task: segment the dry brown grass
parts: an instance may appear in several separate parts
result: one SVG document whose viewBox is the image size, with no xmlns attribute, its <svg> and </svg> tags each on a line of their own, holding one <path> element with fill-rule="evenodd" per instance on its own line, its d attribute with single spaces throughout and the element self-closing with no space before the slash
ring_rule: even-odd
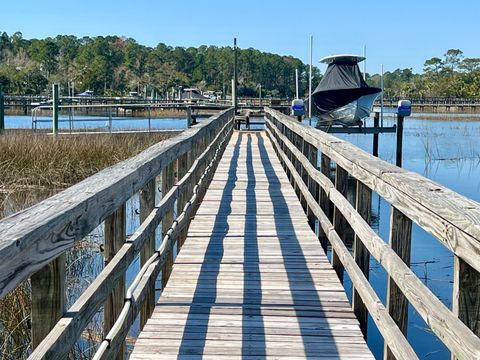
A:
<svg viewBox="0 0 480 360">
<path fill-rule="evenodd" d="M 26 358 L 30 342 L 30 291 L 28 282 L 24 282 L 13 291 L 0 301 L 0 358 L 5 360 L 14 359 L 21 359 Z"/>
<path fill-rule="evenodd" d="M 172 133 L 134 134 L 62 135 L 55 137 L 50 135 L 29 133 L 17 131 L 0 135 L 0 189 L 13 189 L 35 187 L 53 189 L 63 189 L 97 172 L 102 169 L 134 155 L 155 143 L 172 136 Z"/>
<path fill-rule="evenodd" d="M 61 135 L 55 137 L 45 134 L 34 134 L 24 131 L 8 131 L 0 135 L 0 218 L 30 206 L 59 191 L 80 181 L 104 168 L 135 155 L 155 143 L 171 137 L 174 133 L 129 134 Z M 0 301 L 0 359 L 25 359 L 30 351 L 30 282 L 26 281 Z M 84 278 L 79 274 L 85 274 L 84 264 L 68 261 L 81 268 L 70 267 L 69 271 L 73 273 L 72 278 Z M 89 358 L 91 354 L 85 352 L 85 345 L 74 349 L 74 358 Z M 102 333 L 102 326 L 97 324 L 85 330 Z M 87 344 L 96 343 L 87 339 Z M 78 252 L 80 246 L 72 250 Z"/>
</svg>

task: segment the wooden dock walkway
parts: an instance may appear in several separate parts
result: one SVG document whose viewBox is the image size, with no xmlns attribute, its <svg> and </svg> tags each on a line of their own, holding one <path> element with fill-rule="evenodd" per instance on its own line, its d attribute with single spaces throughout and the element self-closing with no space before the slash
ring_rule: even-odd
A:
<svg viewBox="0 0 480 360">
<path fill-rule="evenodd" d="M 0 299 L 22 293 L 27 278 L 31 289 L 31 313 L 28 325 L 32 342 L 12 343 L 4 354 L 12 358 L 29 353 L 29 360 L 64 359 L 94 350 L 93 360 L 126 359 L 126 340 L 133 324 L 140 318 L 141 333 L 133 348 L 131 359 L 345 359 L 373 358 L 362 336 L 375 326 L 379 333 L 369 334 L 369 344 L 376 357 L 388 360 L 418 360 L 419 341 L 408 315 L 412 311 L 420 316 L 436 341 L 426 345 L 431 354 L 444 347 L 457 359 L 480 359 L 480 296 L 480 204 L 419 175 L 383 161 L 338 138 L 308 126 L 273 109 L 265 107 L 264 132 L 235 132 L 235 109 L 230 107 L 125 161 L 105 169 L 79 183 L 31 207 L 0 220 Z M 446 305 L 410 267 L 412 234 L 420 229 L 447 248 L 452 255 L 452 283 L 451 307 Z M 82 240 L 98 233 L 99 226 L 103 227 L 104 268 L 69 306 L 67 268 L 81 259 L 65 254 Z M 372 226 L 374 193 L 390 205 L 388 236 L 381 237 Z M 386 300 L 376 292 L 368 278 L 372 260 L 385 275 Z M 138 203 L 141 224 L 127 237 L 127 207 Z M 125 282 L 139 256 L 141 267 L 127 289 Z M 156 305 L 154 294 L 160 271 L 164 290 Z M 27 325 L 13 316 L 9 322 L 13 327 Z M 157 249 L 154 240 L 161 229 L 162 241 Z M 340 284 L 345 274 L 350 280 L 345 289 Z M 330 248 L 333 254 L 328 260 L 322 249 Z M 318 226 L 318 237 L 310 228 L 314 221 Z M 180 247 L 176 263 L 172 254 Z M 99 317 L 104 329 L 98 333 Z M 157 196 L 160 185 L 162 197 Z"/>
<path fill-rule="evenodd" d="M 190 226 L 187 238 L 175 262 L 170 279 L 149 319 L 135 344 L 131 359 L 199 359 L 259 359 L 264 358 L 307 359 L 369 359 L 373 357 L 364 340 L 357 321 L 343 288 L 322 249 L 316 236 L 309 226 L 305 214 L 265 132 L 235 132 L 220 162 L 207 192 Z"/>
</svg>

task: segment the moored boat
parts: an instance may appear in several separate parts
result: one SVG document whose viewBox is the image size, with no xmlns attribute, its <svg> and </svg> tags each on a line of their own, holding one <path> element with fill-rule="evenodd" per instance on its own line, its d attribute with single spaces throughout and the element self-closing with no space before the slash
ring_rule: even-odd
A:
<svg viewBox="0 0 480 360">
<path fill-rule="evenodd" d="M 358 66 L 358 63 L 366 59 L 364 57 L 347 54 L 342 55 L 334 55 L 323 58 L 320 61 L 329 65 L 326 72 L 319 84 L 312 94 L 312 98 L 314 105 L 313 111 L 318 118 L 317 127 L 333 125 L 337 124 L 345 126 L 349 126 L 362 125 L 362 119 L 369 116 L 374 102 L 381 92 L 381 88 L 371 87 L 365 82 Z"/>
</svg>

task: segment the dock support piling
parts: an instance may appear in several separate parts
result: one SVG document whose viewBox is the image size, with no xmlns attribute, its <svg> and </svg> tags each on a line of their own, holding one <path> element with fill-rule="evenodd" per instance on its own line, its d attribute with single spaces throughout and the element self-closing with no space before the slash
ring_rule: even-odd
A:
<svg viewBox="0 0 480 360">
<path fill-rule="evenodd" d="M 379 137 L 379 133 L 377 132 L 376 131 L 373 135 L 373 150 L 372 152 L 373 156 L 378 157 L 378 153 Z M 374 115 L 374 127 L 376 130 L 379 126 L 379 122 L 380 116 L 379 112 L 375 112 Z"/>
<path fill-rule="evenodd" d="M 56 135 L 58 131 L 58 127 L 59 113 L 58 115 L 59 109 L 59 85 L 57 84 L 53 84 L 52 91 L 53 95 L 53 99 L 52 120 L 52 131 L 54 135 Z"/>
<path fill-rule="evenodd" d="M 399 115 L 397 115 L 397 132 L 396 153 L 396 165 L 400 167 L 402 167 L 402 158 L 403 138 L 403 127 L 404 117 Z"/>
</svg>

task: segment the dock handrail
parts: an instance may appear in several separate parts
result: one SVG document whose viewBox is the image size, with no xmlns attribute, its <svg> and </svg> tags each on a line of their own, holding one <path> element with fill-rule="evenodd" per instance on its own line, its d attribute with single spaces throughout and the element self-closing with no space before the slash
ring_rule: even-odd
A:
<svg viewBox="0 0 480 360">
<path fill-rule="evenodd" d="M 397 167 L 370 155 L 351 144 L 323 132 L 304 125 L 277 111 L 265 108 L 266 129 L 309 217 L 318 219 L 320 226 L 319 237 L 323 247 L 327 247 L 327 238 L 332 248 L 332 263 L 341 279 L 344 267 L 350 276 L 354 289 L 353 307 L 365 332 L 368 312 L 370 313 L 387 345 L 385 358 L 412 359 L 411 347 L 405 345 L 406 322 L 409 302 L 443 343 L 459 358 L 480 358 L 480 339 L 469 327 L 474 328 L 478 314 L 464 302 L 473 301 L 467 298 L 470 289 L 480 283 L 480 208 L 479 204 L 419 175 Z M 412 220 L 455 253 L 453 311 L 447 308 L 409 268 L 411 228 Z M 390 231 L 390 245 L 377 235 L 368 223 L 370 218 L 372 190 L 392 205 L 392 213 Z M 367 280 L 370 254 L 385 268 L 389 277 L 386 307 L 381 302 Z M 355 178 L 357 183 L 356 208 L 345 198 L 348 176 Z M 353 258 L 345 245 L 345 223 L 349 224 L 355 233 Z M 330 179 L 331 161 L 336 163 L 335 185 Z M 332 203 L 334 207 L 333 219 L 326 215 Z M 321 166 L 318 170 L 317 151 L 321 152 Z"/>
<path fill-rule="evenodd" d="M 193 199 L 200 197 L 208 179 L 206 172 L 216 165 L 219 152 L 223 151 L 226 139 L 233 132 L 233 109 L 228 109 L 217 114 L 173 138 L 154 145 L 136 156 L 104 170 L 30 208 L 15 214 L 0 221 L 0 299 L 6 295 L 24 280 L 41 271 L 57 260 L 78 241 L 86 236 L 105 220 L 119 212 L 127 200 L 140 191 L 154 191 L 148 195 L 154 197 L 155 186 L 150 187 L 156 176 L 162 174 L 164 195 L 160 204 L 154 206 L 137 231 L 119 248 L 101 273 L 59 321 L 50 333 L 38 345 L 31 355 L 31 359 L 50 358 L 65 358 L 87 324 L 109 296 L 136 255 L 143 251 L 161 220 L 165 234 L 172 226 L 175 238 L 163 244 L 158 253 L 161 258 L 159 269 L 162 265 L 165 273 L 170 272 L 173 247 L 177 239 L 179 248 L 194 207 Z M 139 303 L 134 308 L 138 312 L 148 293 L 154 292 L 154 282 L 149 281 L 142 289 Z M 180 208 L 179 215 L 184 217 L 173 220 L 173 206 Z M 123 308 L 124 295 L 120 300 Z M 180 180 L 175 182 L 175 175 Z M 148 254 L 147 259 L 153 254 Z"/>
</svg>

